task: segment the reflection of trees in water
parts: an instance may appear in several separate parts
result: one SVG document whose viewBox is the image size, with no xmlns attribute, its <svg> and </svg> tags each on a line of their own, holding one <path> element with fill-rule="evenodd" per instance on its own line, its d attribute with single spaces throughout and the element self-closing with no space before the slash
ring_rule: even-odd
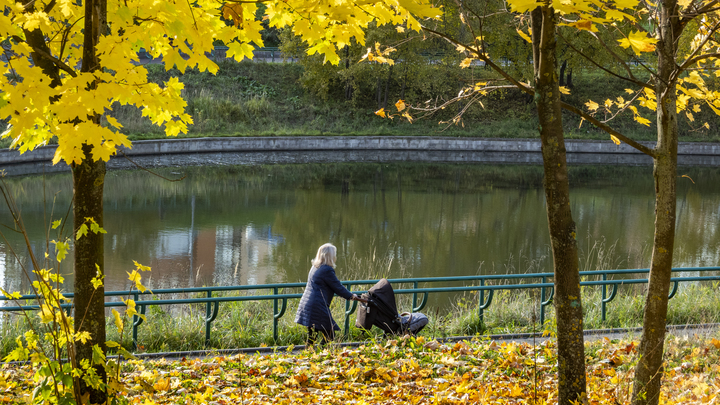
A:
<svg viewBox="0 0 720 405">
<path fill-rule="evenodd" d="M 541 182 L 541 168 L 518 166 L 383 164 L 325 164 L 321 165 L 160 169 L 167 178 L 186 173 L 188 178 L 173 183 L 143 172 L 110 172 L 106 180 L 107 282 L 123 286 L 133 259 L 155 268 L 149 276 L 155 285 L 219 284 L 276 281 L 304 281 L 317 246 L 330 240 L 340 248 L 338 275 L 346 279 L 347 272 L 396 276 L 425 276 L 540 271 L 550 271 L 546 217 Z M 598 254 L 592 247 L 604 238 L 605 264 L 615 267 L 644 267 L 647 263 L 652 232 L 653 202 L 651 168 L 582 167 L 571 169 L 572 209 L 577 218 L 579 244 L 587 255 Z M 720 178 L 718 169 L 694 169 L 685 171 L 695 182 L 679 178 L 676 266 L 715 266 L 720 260 L 719 195 L 715 186 Z M 54 202 L 54 219 L 64 218 L 70 203 L 71 186 L 70 176 L 50 175 L 43 181 L 42 177 L 11 178 L 6 180 L 15 194 L 34 245 L 42 252 L 47 221 Z M 30 284 L 19 282 L 21 271 L 16 261 L 6 256 L 1 285 L 26 291 Z M 60 269 L 72 283 L 70 254 Z M 0 207 L 0 223 L 10 223 L 6 207 Z M 21 246 L 17 234 L 5 232 L 14 246 Z"/>
</svg>

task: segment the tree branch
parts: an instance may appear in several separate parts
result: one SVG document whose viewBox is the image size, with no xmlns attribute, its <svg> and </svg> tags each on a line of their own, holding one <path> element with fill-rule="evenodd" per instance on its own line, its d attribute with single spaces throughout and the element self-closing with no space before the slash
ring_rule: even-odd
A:
<svg viewBox="0 0 720 405">
<path fill-rule="evenodd" d="M 694 10 L 690 13 L 684 14 L 681 20 L 681 24 L 684 26 L 699 15 L 709 13 L 714 11 L 718 8 L 714 7 L 720 2 L 720 0 L 713 0 L 699 8 L 695 5 Z"/>
<path fill-rule="evenodd" d="M 69 66 L 57 58 L 51 55 L 45 51 L 37 47 L 33 47 L 33 51 L 41 55 L 54 63 L 57 67 L 71 75 L 73 77 L 77 77 L 77 73 Z"/>
<path fill-rule="evenodd" d="M 616 137 L 623 142 L 643 153 L 651 157 L 656 157 L 655 151 L 633 140 L 618 132 L 606 124 L 605 124 L 583 111 L 571 105 L 561 101 L 562 108 L 574 113 L 578 115 L 597 127 Z"/>
<path fill-rule="evenodd" d="M 631 79 L 638 80 L 634 76 L 631 70 L 625 61 L 627 59 L 622 58 L 618 55 L 595 33 L 591 31 L 588 31 L 590 35 L 592 35 L 603 47 L 626 71 Z M 562 36 L 560 37 L 565 39 Z M 566 43 L 569 41 L 565 41 Z"/>
<path fill-rule="evenodd" d="M 652 86 L 647 83 L 640 81 L 633 77 L 625 77 L 615 73 L 597 63 L 597 62 L 578 49 L 573 45 L 559 32 L 556 34 L 572 49 L 597 67 L 611 75 L 623 80 L 630 82 L 639 86 L 654 89 Z"/>
<path fill-rule="evenodd" d="M 716 22 L 714 26 L 710 29 L 707 35 L 704 39 L 680 66 L 676 73 L 675 77 L 688 67 L 700 60 L 705 59 L 709 57 L 717 57 L 718 53 L 705 54 L 698 56 L 697 55 L 703 47 L 709 40 L 712 36 L 720 27 L 720 22 Z"/>
<path fill-rule="evenodd" d="M 587 113 L 565 102 L 561 102 L 561 107 L 583 118 L 597 127 L 616 137 L 630 146 L 651 157 L 655 157 L 655 151 L 633 140 L 618 132 L 608 125 L 601 122 Z M 494 63 L 486 56 L 482 54 L 476 49 L 467 47 L 456 40 L 444 34 L 423 26 L 423 30 L 427 31 L 440 37 L 455 45 L 461 45 L 472 51 L 476 54 L 477 59 L 484 61 L 489 66 L 498 73 L 505 79 L 527 94 L 534 96 L 536 92 L 532 88 L 522 83 L 515 79 Z"/>
</svg>

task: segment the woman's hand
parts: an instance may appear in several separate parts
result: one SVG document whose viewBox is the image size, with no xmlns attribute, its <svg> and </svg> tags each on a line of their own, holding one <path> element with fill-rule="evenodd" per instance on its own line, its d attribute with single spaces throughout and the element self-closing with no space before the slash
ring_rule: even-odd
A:
<svg viewBox="0 0 720 405">
<path fill-rule="evenodd" d="M 351 299 L 353 301 L 359 301 L 365 303 L 369 302 L 368 301 L 360 297 L 355 294 L 354 293 Z"/>
</svg>

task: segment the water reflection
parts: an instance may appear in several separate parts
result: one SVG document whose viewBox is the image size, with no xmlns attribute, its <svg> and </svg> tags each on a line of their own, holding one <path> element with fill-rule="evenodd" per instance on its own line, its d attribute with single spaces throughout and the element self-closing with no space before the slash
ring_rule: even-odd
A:
<svg viewBox="0 0 720 405">
<path fill-rule="evenodd" d="M 305 281 L 312 255 L 320 244 L 330 241 L 339 247 L 338 273 L 343 279 L 367 276 L 425 276 L 552 271 L 540 166 L 325 164 L 321 165 L 228 167 L 168 169 L 164 174 L 175 177 L 181 171 L 188 175 L 184 181 L 170 182 L 143 172 L 110 172 L 107 177 L 105 199 L 106 283 L 108 290 L 128 289 L 127 273 L 136 261 L 154 268 L 144 281 L 151 288 Z M 647 267 L 652 239 L 654 206 L 651 167 L 572 167 L 572 210 L 576 219 L 584 269 Z M 720 178 L 717 169 L 694 169 L 687 172 L 696 183 L 680 178 L 678 186 L 678 217 L 676 266 L 718 266 L 720 194 L 714 185 Z M 55 175 L 8 180 L 30 234 L 32 248 L 41 258 L 48 244 L 45 237 L 50 219 L 65 219 L 69 210 L 71 183 L 69 176 Z M 0 247 L 0 285 L 7 290 L 29 291 L 30 284 L 22 275 L 21 266 L 3 243 Z M 72 281 L 72 250 L 63 264 L 48 262 L 45 266 L 59 268 L 70 288 Z M 7 229 L 3 231 L 13 247 L 26 252 L 19 235 Z M 10 224 L 7 208 L 1 207 L 0 222 Z M 49 239 L 59 239 L 53 229 Z M 31 266 L 23 254 L 22 265 Z"/>
</svg>

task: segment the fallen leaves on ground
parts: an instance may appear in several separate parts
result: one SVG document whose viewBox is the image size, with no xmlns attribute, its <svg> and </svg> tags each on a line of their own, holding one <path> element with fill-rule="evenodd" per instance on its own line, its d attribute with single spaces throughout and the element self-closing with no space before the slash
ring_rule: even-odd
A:
<svg viewBox="0 0 720 405">
<path fill-rule="evenodd" d="M 491 342 L 479 340 L 444 343 L 424 338 L 405 337 L 351 348 L 332 346 L 307 350 L 297 353 L 285 352 L 175 361 L 130 361 L 123 363 L 120 381 L 111 379 L 110 386 L 131 404 L 371 404 L 552 404 L 556 403 L 557 366 L 556 343 L 552 340 L 537 344 Z M 720 349 L 717 339 L 703 341 L 674 340 L 668 343 L 661 404 L 720 404 Z M 603 340 L 586 344 L 587 362 L 588 404 L 628 403 L 637 343 Z M 5 364 L 0 369 L 0 403 L 25 403 L 33 390 L 31 367 Z"/>
</svg>

